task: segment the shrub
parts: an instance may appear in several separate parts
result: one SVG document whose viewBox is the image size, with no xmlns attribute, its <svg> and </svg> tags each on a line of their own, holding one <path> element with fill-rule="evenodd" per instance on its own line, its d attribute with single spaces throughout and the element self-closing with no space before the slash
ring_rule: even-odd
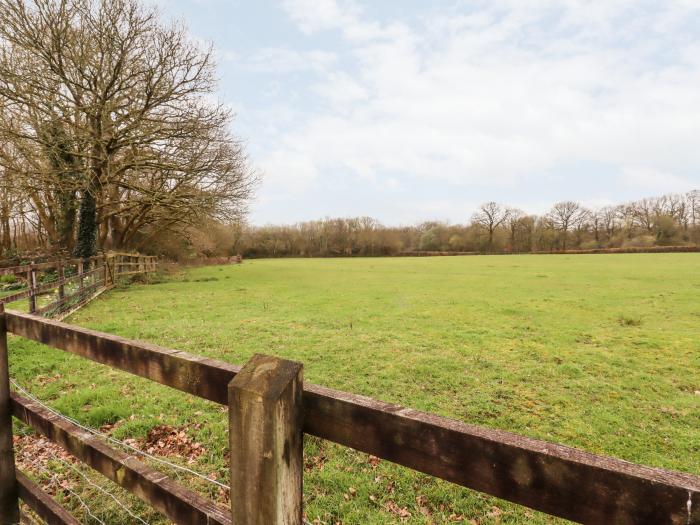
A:
<svg viewBox="0 0 700 525">
<path fill-rule="evenodd" d="M 657 217 L 656 224 L 657 233 L 656 240 L 659 245 L 671 245 L 678 240 L 678 227 L 673 217 L 665 215 L 661 215 Z"/>
<path fill-rule="evenodd" d="M 600 243 L 598 241 L 592 240 L 591 241 L 587 241 L 580 244 L 579 249 L 582 250 L 592 250 L 599 249 L 602 247 Z"/>
<path fill-rule="evenodd" d="M 631 248 L 638 247 L 645 248 L 654 246 L 656 244 L 656 240 L 655 236 L 651 235 L 640 235 L 624 241 L 622 245 L 623 248 Z"/>
<path fill-rule="evenodd" d="M 13 274 L 6 274 L 8 275 L 4 275 L 0 276 L 0 284 L 5 285 L 9 284 L 13 284 L 17 282 L 17 277 Z"/>
</svg>

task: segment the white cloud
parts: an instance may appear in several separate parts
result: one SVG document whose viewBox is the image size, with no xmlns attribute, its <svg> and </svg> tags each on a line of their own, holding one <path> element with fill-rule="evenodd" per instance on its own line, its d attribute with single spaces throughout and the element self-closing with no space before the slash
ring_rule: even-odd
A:
<svg viewBox="0 0 700 525">
<path fill-rule="evenodd" d="M 246 60 L 242 61 L 242 66 L 254 71 L 279 74 L 285 74 L 294 72 L 313 71 L 321 72 L 333 64 L 337 58 L 335 54 L 329 52 L 316 50 L 314 51 L 299 51 L 282 48 L 266 48 L 259 51 Z"/>
<path fill-rule="evenodd" d="M 289 15 L 304 33 L 309 33 L 336 28 L 346 23 L 354 23 L 358 11 L 356 6 L 352 5 L 341 6 L 334 0 L 285 0 L 283 4 Z"/>
<path fill-rule="evenodd" d="M 458 15 L 434 15 L 418 27 L 396 22 L 386 25 L 367 19 L 358 6 L 332 1 L 288 0 L 284 7 L 303 33 L 338 30 L 353 59 L 351 65 L 324 63 L 325 73 L 311 89 L 325 101 L 324 110 L 305 115 L 288 134 L 296 137 L 270 153 L 275 158 L 304 158 L 315 166 L 314 173 L 322 173 L 321 166 L 349 169 L 370 179 L 391 172 L 459 183 L 487 182 L 492 185 L 510 186 L 570 159 L 588 159 L 618 167 L 627 183 L 650 185 L 648 180 L 700 167 L 700 148 L 695 144 L 700 133 L 700 63 L 697 58 L 698 36 L 683 30 L 682 25 L 699 7 L 690 1 L 657 4 L 621 1 L 592 2 L 516 1 L 483 2 L 478 10 Z M 683 176 L 675 174 L 676 186 L 682 186 Z"/>
<path fill-rule="evenodd" d="M 623 173 L 623 180 L 625 180 L 630 184 L 640 187 L 650 195 L 658 195 L 666 193 L 688 191 L 687 180 L 671 173 L 657 171 L 646 167 L 626 166 Z"/>
</svg>

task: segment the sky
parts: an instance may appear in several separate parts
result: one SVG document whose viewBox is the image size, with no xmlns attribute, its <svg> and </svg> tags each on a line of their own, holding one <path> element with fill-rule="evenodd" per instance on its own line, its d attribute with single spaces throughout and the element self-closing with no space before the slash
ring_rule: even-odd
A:
<svg viewBox="0 0 700 525">
<path fill-rule="evenodd" d="M 244 141 L 253 166 L 263 177 L 248 217 L 252 224 L 287 223 L 330 217 L 371 216 L 388 225 L 411 224 L 429 219 L 465 223 L 480 203 L 493 200 L 534 213 L 544 213 L 558 200 L 576 200 L 592 208 L 665 193 L 700 189 L 700 0 L 483 0 L 457 1 L 379 0 L 158 0 L 164 18 L 183 20 L 194 38 L 213 44 L 220 80 L 218 98 L 236 112 L 233 133 Z"/>
</svg>

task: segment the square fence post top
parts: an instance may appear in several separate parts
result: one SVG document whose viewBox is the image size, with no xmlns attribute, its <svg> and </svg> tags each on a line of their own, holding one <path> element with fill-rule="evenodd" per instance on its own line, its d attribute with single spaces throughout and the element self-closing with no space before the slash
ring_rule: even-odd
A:
<svg viewBox="0 0 700 525">
<path fill-rule="evenodd" d="M 261 354 L 255 354 L 243 367 L 229 383 L 229 390 L 242 391 L 260 396 L 266 399 L 276 399 L 282 396 L 291 383 L 295 380 L 300 380 L 303 367 L 301 363 Z"/>
</svg>

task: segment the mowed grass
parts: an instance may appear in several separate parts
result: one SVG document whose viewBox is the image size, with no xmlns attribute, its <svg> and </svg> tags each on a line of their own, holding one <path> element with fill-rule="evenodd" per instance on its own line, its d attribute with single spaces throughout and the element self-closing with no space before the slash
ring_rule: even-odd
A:
<svg viewBox="0 0 700 525">
<path fill-rule="evenodd" d="M 258 352 L 303 361 L 306 381 L 378 398 L 472 423 L 502 429 L 640 463 L 700 474 L 700 254 L 628 254 L 624 255 L 520 256 L 249 260 L 242 265 L 193 269 L 160 284 L 140 285 L 107 293 L 74 316 L 69 322 L 238 364 Z M 155 424 L 188 425 L 188 432 L 208 449 L 191 467 L 226 480 L 227 415 L 216 405 L 49 348 L 13 337 L 10 343 L 11 372 L 16 379 L 58 409 L 92 426 L 128 419 L 115 433 L 118 437 L 142 437 Z M 377 466 L 365 454 L 306 437 L 305 507 L 309 521 L 328 524 L 451 523 L 461 518 L 467 523 L 550 523 L 558 520 L 381 461 Z M 115 510 L 108 523 L 131 522 Z M 158 516 L 137 507 L 154 524 Z M 201 483 L 187 482 L 216 496 Z"/>
</svg>

